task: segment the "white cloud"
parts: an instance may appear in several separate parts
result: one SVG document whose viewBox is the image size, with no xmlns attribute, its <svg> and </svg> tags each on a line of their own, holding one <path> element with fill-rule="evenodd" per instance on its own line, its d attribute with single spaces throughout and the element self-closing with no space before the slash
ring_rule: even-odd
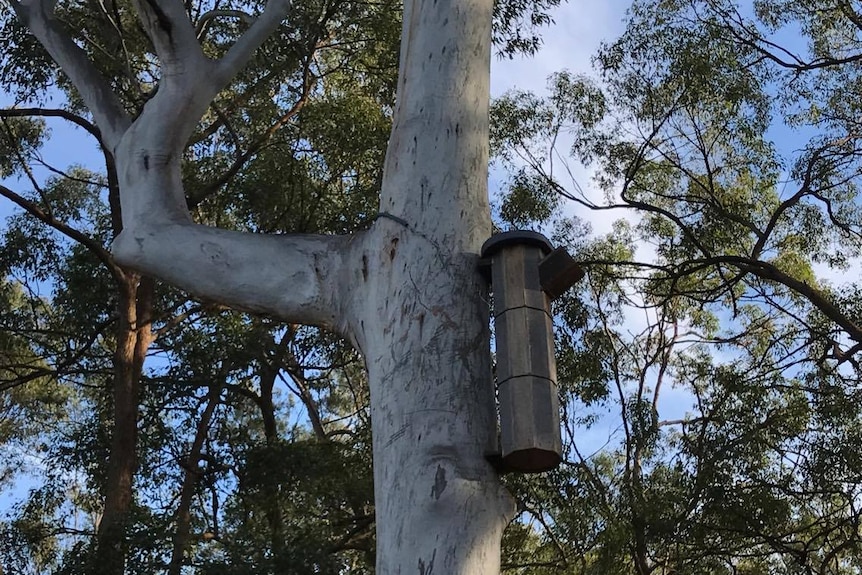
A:
<svg viewBox="0 0 862 575">
<path fill-rule="evenodd" d="M 492 97 L 498 97 L 512 89 L 532 91 L 540 95 L 546 93 L 547 79 L 552 73 L 567 70 L 576 75 L 596 77 L 591 61 L 602 43 L 615 40 L 624 30 L 624 17 L 630 3 L 617 0 L 579 0 L 563 4 L 552 14 L 555 24 L 543 30 L 543 46 L 536 56 L 502 60 L 496 57 L 492 62 L 491 83 Z M 566 159 L 573 181 L 560 168 L 555 171 L 559 183 L 571 191 L 580 188 L 589 199 L 598 204 L 605 203 L 604 194 L 593 182 L 594 172 L 574 159 Z M 624 218 L 634 223 L 636 219 L 633 213 L 622 211 L 592 211 L 568 201 L 564 207 L 565 216 L 576 215 L 589 222 L 595 234 L 603 235 L 609 233 L 614 221 Z M 506 175 L 499 170 L 492 169 L 490 184 L 492 193 L 503 185 Z M 563 133 L 556 144 L 561 156 L 566 157 L 572 141 L 570 136 Z M 639 254 L 648 259 L 651 254 Z M 555 165 L 560 165 L 560 160 L 555 159 Z"/>
<path fill-rule="evenodd" d="M 498 96 L 512 88 L 540 91 L 544 89 L 547 77 L 553 73 L 565 69 L 577 74 L 590 75 L 592 71 L 591 60 L 602 41 L 611 40 L 623 31 L 622 19 L 630 3 L 617 0 L 578 0 L 561 5 L 552 15 L 555 23 L 543 31 L 543 46 L 536 56 L 502 60 L 495 57 L 492 63 L 491 90 L 493 96 Z"/>
</svg>

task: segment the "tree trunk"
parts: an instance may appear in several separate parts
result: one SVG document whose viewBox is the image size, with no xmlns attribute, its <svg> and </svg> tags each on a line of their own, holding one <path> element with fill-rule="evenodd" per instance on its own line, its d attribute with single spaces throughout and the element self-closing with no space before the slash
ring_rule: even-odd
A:
<svg viewBox="0 0 862 575">
<path fill-rule="evenodd" d="M 377 253 L 371 252 L 382 272 L 378 280 L 397 288 L 388 294 L 382 287 L 373 302 L 375 314 L 369 314 L 363 346 L 371 389 L 377 541 L 377 574 L 385 575 L 417 571 L 422 575 L 434 572 L 477 575 L 499 573 L 501 533 L 515 509 L 485 457 L 495 445 L 496 425 L 490 372 L 486 310 L 480 296 L 484 284 L 475 272 L 476 257 L 461 253 L 440 253 L 424 239 L 385 221 L 392 235 Z M 419 266 L 416 262 L 445 257 L 445 269 Z M 397 254 L 388 261 L 397 240 Z"/>
<path fill-rule="evenodd" d="M 210 427 L 215 410 L 219 404 L 222 389 L 221 385 L 213 383 L 210 388 L 206 406 L 196 427 L 196 433 L 184 465 L 184 475 L 175 517 L 175 531 L 173 537 L 172 554 L 168 569 L 168 575 L 180 575 L 190 538 L 191 526 L 191 507 L 196 487 L 201 477 L 200 458 Z"/>
<path fill-rule="evenodd" d="M 137 433 L 140 381 L 147 350 L 151 340 L 151 323 L 153 283 L 149 278 L 138 279 L 135 274 L 127 274 L 118 288 L 119 296 L 119 320 L 117 342 L 114 360 L 113 403 L 113 428 L 107 472 L 104 511 L 97 530 L 96 552 L 90 572 L 108 575 L 123 575 L 127 548 L 126 529 L 133 500 L 133 477 L 136 470 Z"/>
<path fill-rule="evenodd" d="M 413 573 L 499 574 L 501 533 L 514 513 L 514 506 L 485 457 L 496 445 L 496 415 L 490 361 L 487 286 L 478 271 L 479 251 L 491 232 L 487 187 L 491 0 L 405 1 L 398 102 L 387 157 L 381 201 L 381 214 L 368 237 L 354 284 L 364 286 L 355 334 L 366 361 L 371 389 L 377 541 L 377 574 Z"/>
<path fill-rule="evenodd" d="M 259 406 L 264 424 L 264 434 L 267 446 L 275 446 L 279 439 L 273 396 L 274 385 L 279 373 L 281 359 L 286 350 L 287 338 L 291 337 L 289 332 L 276 347 L 275 358 L 271 364 L 267 358 L 262 358 L 259 377 L 261 393 Z M 281 501 L 282 493 L 276 490 L 271 495 L 272 499 L 265 511 L 266 519 L 269 527 L 270 545 L 273 555 L 280 556 L 285 545 Z M 292 332 L 292 328 L 287 331 Z"/>
</svg>

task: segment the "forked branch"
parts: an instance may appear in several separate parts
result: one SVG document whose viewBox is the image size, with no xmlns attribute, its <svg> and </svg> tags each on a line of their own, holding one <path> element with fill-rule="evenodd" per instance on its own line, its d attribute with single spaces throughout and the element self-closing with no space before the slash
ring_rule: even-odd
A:
<svg viewBox="0 0 862 575">
<path fill-rule="evenodd" d="M 29 29 L 63 71 L 72 81 L 93 116 L 107 143 L 112 146 L 117 143 L 131 123 L 131 118 L 105 79 L 95 67 L 86 54 L 63 30 L 53 15 L 53 2 L 49 0 L 9 0 L 11 5 L 17 16 Z"/>
<path fill-rule="evenodd" d="M 286 17 L 291 5 L 289 0 L 271 0 L 221 60 L 206 58 L 184 4 L 176 0 L 134 0 L 142 25 L 152 41 L 163 72 L 158 91 L 133 122 L 110 87 L 84 53 L 54 19 L 52 0 L 10 0 L 18 15 L 74 83 L 94 117 L 99 132 L 115 160 L 122 215 L 122 229 L 113 246 L 113 262 L 162 279 L 205 298 L 257 312 L 265 312 L 294 322 L 323 325 L 344 333 L 343 304 L 339 296 L 349 280 L 343 277 L 350 244 L 349 238 L 317 236 L 270 236 L 227 231 L 194 224 L 187 208 L 180 167 L 188 139 L 215 96 L 224 88 Z M 110 254 L 100 254 L 110 261 Z"/>
</svg>

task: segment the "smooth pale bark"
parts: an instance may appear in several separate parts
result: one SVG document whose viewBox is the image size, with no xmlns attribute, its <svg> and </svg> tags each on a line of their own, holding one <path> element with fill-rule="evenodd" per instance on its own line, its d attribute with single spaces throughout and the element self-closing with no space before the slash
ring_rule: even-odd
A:
<svg viewBox="0 0 862 575">
<path fill-rule="evenodd" d="M 345 334 L 345 328 L 339 293 L 343 288 L 344 256 L 350 254 L 351 238 L 306 235 L 272 236 L 232 232 L 193 224 L 187 208 L 181 173 L 182 152 L 198 121 L 221 86 L 238 70 L 240 60 L 251 56 L 251 49 L 263 41 L 262 33 L 277 24 L 289 4 L 281 1 L 269 3 L 264 13 L 221 61 L 214 62 L 204 57 L 199 47 L 180 52 L 161 27 L 159 18 L 148 16 L 153 9 L 147 1 L 136 3 L 165 68 L 158 91 L 114 147 L 121 198 L 124 231 L 114 240 L 113 253 L 119 263 L 139 269 L 205 298 L 216 300 L 245 310 L 268 313 L 294 322 L 321 325 Z M 159 14 L 161 18 L 171 17 L 173 34 L 185 39 L 195 34 L 190 22 L 166 11 Z"/>
<path fill-rule="evenodd" d="M 414 573 L 499 574 L 501 533 L 515 509 L 484 457 L 496 443 L 496 425 L 489 350 L 487 288 L 476 270 L 481 243 L 491 234 L 487 189 L 491 0 L 414 1 L 405 3 L 398 104 L 387 156 L 380 210 L 394 217 L 378 218 L 363 258 L 364 268 L 354 280 L 368 286 L 357 337 L 366 359 L 371 387 L 374 449 L 378 574 Z"/>
<path fill-rule="evenodd" d="M 116 160 L 124 229 L 112 247 L 117 261 L 206 297 L 291 321 L 327 326 L 350 338 L 364 354 L 370 381 L 374 452 L 378 574 L 437 573 L 488 575 L 499 573 L 501 535 L 515 508 L 485 456 L 496 447 L 496 423 L 489 348 L 487 286 L 477 270 L 480 247 L 491 232 L 487 190 L 489 74 L 493 0 L 406 0 L 397 104 L 381 190 L 380 216 L 368 231 L 350 237 L 254 235 L 218 230 L 193 224 L 186 207 L 180 167 L 185 144 L 212 97 L 241 66 L 289 6 L 283 1 L 270 1 L 265 12 L 223 60 L 214 63 L 189 43 L 195 30 L 171 0 L 143 0 L 135 4 L 165 71 L 158 91 L 127 130 L 110 132 L 108 144 Z M 100 106 L 100 98 L 85 96 L 102 91 L 88 85 L 81 89 L 89 106 Z M 97 122 L 113 116 L 110 109 L 93 114 Z M 69 77 L 94 82 L 91 76 L 72 73 Z"/>
<path fill-rule="evenodd" d="M 129 126 L 130 120 L 120 101 L 87 57 L 86 53 L 65 33 L 59 23 L 53 17 L 54 0 L 9 0 L 16 15 L 45 48 L 49 54 L 71 80 L 90 110 L 105 141 L 116 141 Z"/>
</svg>

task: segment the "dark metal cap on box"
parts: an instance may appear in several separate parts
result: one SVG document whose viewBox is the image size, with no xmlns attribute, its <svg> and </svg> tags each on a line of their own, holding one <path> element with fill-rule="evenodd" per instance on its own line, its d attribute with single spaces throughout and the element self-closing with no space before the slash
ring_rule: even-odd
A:
<svg viewBox="0 0 862 575">
<path fill-rule="evenodd" d="M 494 255 L 504 248 L 516 245 L 538 247 L 541 251 L 542 257 L 539 263 L 538 276 L 541 289 L 553 300 L 560 296 L 586 274 L 564 247 L 554 248 L 550 241 L 543 235 L 537 232 L 525 230 L 519 230 L 499 233 L 486 240 L 481 249 L 480 269 L 485 276 L 487 280 L 491 281 L 491 260 Z"/>
<path fill-rule="evenodd" d="M 499 233 L 494 235 L 485 241 L 481 249 L 481 257 L 489 257 L 504 247 L 511 245 L 532 245 L 541 248 L 546 255 L 554 249 L 551 243 L 545 236 L 540 233 L 526 230 L 519 230 Z"/>
</svg>

